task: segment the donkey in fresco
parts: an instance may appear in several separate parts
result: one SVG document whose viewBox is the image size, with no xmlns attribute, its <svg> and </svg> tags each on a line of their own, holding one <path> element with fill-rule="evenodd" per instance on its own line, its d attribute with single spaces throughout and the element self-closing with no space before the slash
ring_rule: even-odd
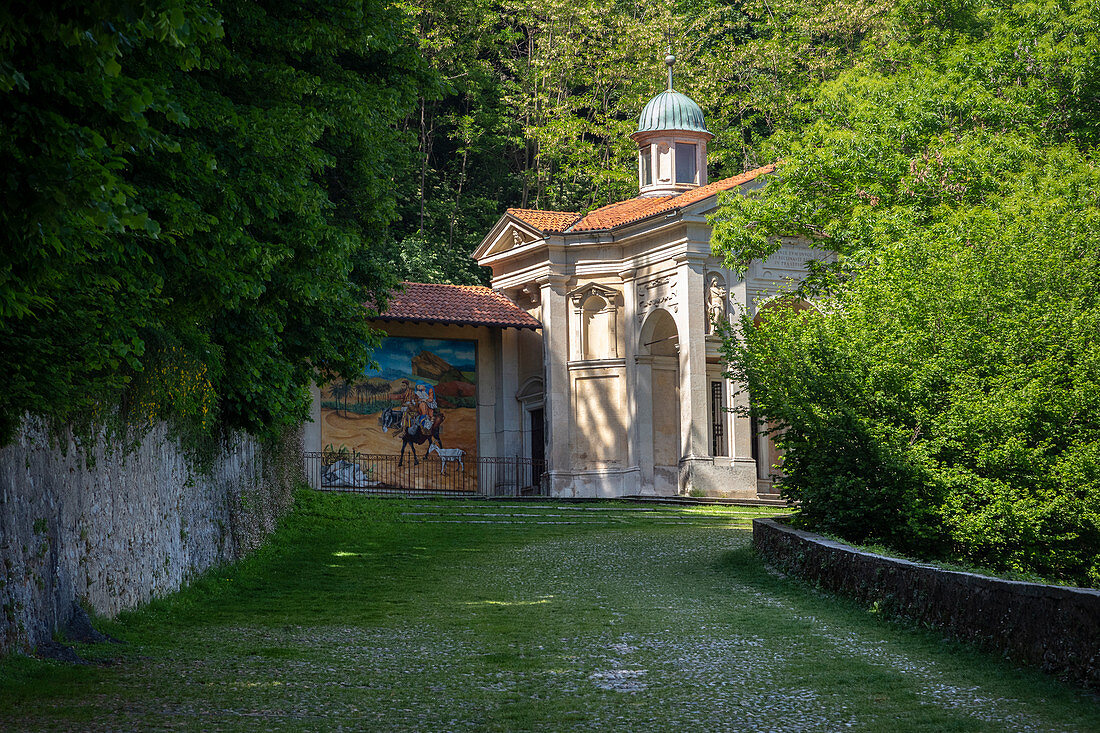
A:
<svg viewBox="0 0 1100 733">
<path fill-rule="evenodd" d="M 432 419 L 430 430 L 415 423 L 402 431 L 401 435 L 402 445 L 398 466 L 402 465 L 406 447 L 412 445 L 411 451 L 414 461 L 414 465 L 418 465 L 419 461 L 416 452 L 416 447 L 425 443 L 428 444 L 423 457 L 427 458 L 431 449 L 433 439 L 439 448 L 443 448 L 439 433 L 441 424 L 446 420 L 441 412 L 436 412 Z"/>
<path fill-rule="evenodd" d="M 387 433 L 390 427 L 400 427 L 402 422 L 403 412 L 400 408 L 392 407 L 384 410 L 380 413 L 378 420 L 383 432 Z"/>
</svg>

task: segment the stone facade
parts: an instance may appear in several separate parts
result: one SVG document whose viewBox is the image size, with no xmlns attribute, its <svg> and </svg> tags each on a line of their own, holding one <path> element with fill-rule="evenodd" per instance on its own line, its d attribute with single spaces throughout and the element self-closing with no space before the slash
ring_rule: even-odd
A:
<svg viewBox="0 0 1100 733">
<path fill-rule="evenodd" d="M 214 459 L 209 471 L 200 471 L 168 438 L 164 425 L 154 428 L 131 453 L 121 454 L 101 438 L 93 444 L 81 444 L 71 437 L 59 443 L 40 426 L 30 421 L 17 440 L 0 452 L 0 653 L 33 648 L 67 625 L 75 600 L 108 617 L 179 588 L 189 579 L 206 568 L 235 561 L 260 544 L 291 504 L 293 484 L 301 477 L 301 436 L 294 432 L 280 450 L 266 450 L 249 437 L 238 436 Z"/>
<path fill-rule="evenodd" d="M 556 231 L 537 215 L 555 212 L 509 211 L 486 237 L 474 257 L 493 270 L 493 286 L 543 323 L 541 337 L 527 332 L 500 355 L 502 365 L 519 364 L 518 382 L 528 387 L 520 399 L 528 412 L 538 409 L 545 418 L 549 494 L 561 497 L 608 497 L 628 495 L 696 495 L 749 498 L 771 493 L 771 476 L 778 457 L 772 444 L 739 408 L 748 405 L 744 390 L 724 376 L 715 321 L 732 322 L 744 314 L 752 315 L 805 274 L 806 261 L 827 255 L 792 241 L 765 262 L 755 262 L 743 278 L 711 253 L 709 215 L 715 209 L 719 190 L 745 195 L 762 185 L 769 168 L 670 199 L 688 199 L 679 207 L 652 198 L 638 220 L 614 223 L 614 207 L 631 206 L 635 200 L 597 211 L 566 226 L 552 218 Z M 603 228 L 587 228 L 591 221 L 612 222 Z"/>
<path fill-rule="evenodd" d="M 750 196 L 776 168 L 770 165 L 710 184 L 706 175 L 706 144 L 712 137 L 697 103 L 673 89 L 673 56 L 667 56 L 669 87 L 646 104 L 632 138 L 639 150 L 639 195 L 586 213 L 509 209 L 482 241 L 473 256 L 492 271 L 492 286 L 541 322 L 542 340 L 527 337 L 501 356 L 501 364 L 521 363 L 524 409 L 545 421 L 548 494 L 559 497 L 609 497 L 629 495 L 690 495 L 745 498 L 772 496 L 772 480 L 781 459 L 764 430 L 749 419 L 747 391 L 724 376 L 719 324 L 753 316 L 806 275 L 807 261 L 829 256 L 796 241 L 781 241 L 779 251 L 741 276 L 712 253 L 709 217 L 717 208 L 719 194 Z"/>
<path fill-rule="evenodd" d="M 719 324 L 755 316 L 806 274 L 808 261 L 829 256 L 798 241 L 781 241 L 779 252 L 740 275 L 712 253 L 709 217 L 717 208 L 719 194 L 751 196 L 776 169 L 769 166 L 708 183 L 705 146 L 711 137 L 698 104 L 673 89 L 670 57 L 669 89 L 648 102 L 632 137 L 639 149 L 639 196 L 585 213 L 509 208 L 472 254 L 479 264 L 492 270 L 492 289 L 520 312 L 491 327 L 471 316 L 452 326 L 460 297 L 444 302 L 430 299 L 432 286 L 413 284 L 405 292 L 425 294 L 379 318 L 389 335 L 425 338 L 457 338 L 456 329 L 478 328 L 478 362 L 489 367 L 478 387 L 479 455 L 484 457 L 546 459 L 540 489 L 552 497 L 592 497 L 692 495 L 751 499 L 774 496 L 771 483 L 781 459 L 762 426 L 751 424 L 747 391 L 724 376 Z M 307 428 L 307 450 L 321 450 L 313 427 Z"/>
</svg>

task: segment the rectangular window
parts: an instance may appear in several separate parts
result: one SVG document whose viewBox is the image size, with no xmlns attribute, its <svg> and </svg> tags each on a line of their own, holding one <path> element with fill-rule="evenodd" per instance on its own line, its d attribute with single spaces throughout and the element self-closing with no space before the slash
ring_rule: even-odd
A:
<svg viewBox="0 0 1100 733">
<path fill-rule="evenodd" d="M 652 167 L 651 146 L 648 146 L 640 151 L 641 180 L 643 186 L 648 186 L 652 184 Z"/>
<path fill-rule="evenodd" d="M 677 143 L 676 148 L 676 181 L 679 183 L 696 183 L 697 170 L 696 149 L 696 144 L 681 143 Z"/>
</svg>

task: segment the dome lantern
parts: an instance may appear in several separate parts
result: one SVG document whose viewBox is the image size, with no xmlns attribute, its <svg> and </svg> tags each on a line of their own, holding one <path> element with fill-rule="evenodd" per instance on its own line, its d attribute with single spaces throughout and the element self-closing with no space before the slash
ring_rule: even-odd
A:
<svg viewBox="0 0 1100 733">
<path fill-rule="evenodd" d="M 637 130 L 630 137 L 639 145 L 639 187 L 641 196 L 675 195 L 707 183 L 706 160 L 706 143 L 714 136 L 707 130 L 701 107 L 691 99 L 673 89 L 673 69 L 676 59 L 671 53 L 664 59 L 668 70 L 668 88 L 650 100 L 642 110 Z"/>
</svg>

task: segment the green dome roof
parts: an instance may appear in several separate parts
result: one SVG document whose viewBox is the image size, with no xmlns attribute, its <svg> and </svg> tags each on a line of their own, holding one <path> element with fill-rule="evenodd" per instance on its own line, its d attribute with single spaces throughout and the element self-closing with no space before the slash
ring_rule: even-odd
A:
<svg viewBox="0 0 1100 733">
<path fill-rule="evenodd" d="M 659 94 L 647 103 L 640 116 L 637 132 L 676 130 L 709 133 L 706 128 L 703 113 L 699 105 L 687 96 L 670 89 Z"/>
</svg>

